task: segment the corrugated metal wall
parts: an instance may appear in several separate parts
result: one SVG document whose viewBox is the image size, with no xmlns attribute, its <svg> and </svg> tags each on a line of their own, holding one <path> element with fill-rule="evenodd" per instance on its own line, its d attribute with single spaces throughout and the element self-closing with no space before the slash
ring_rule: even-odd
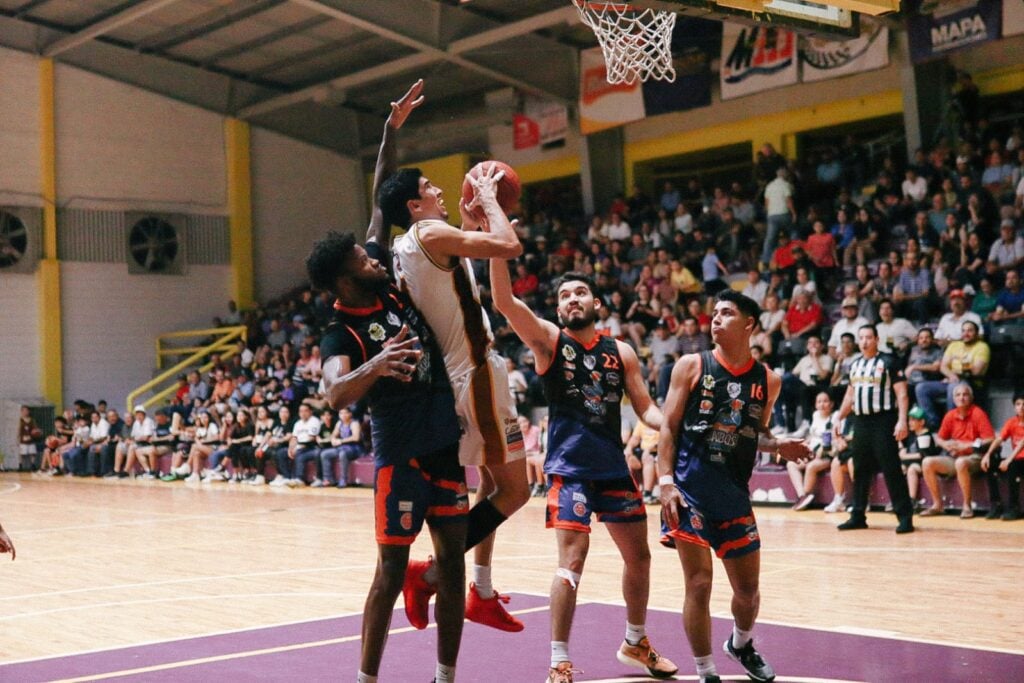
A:
<svg viewBox="0 0 1024 683">
<path fill-rule="evenodd" d="M 126 227 L 125 212 L 69 208 L 58 210 L 58 257 L 63 261 L 120 263 L 126 261 Z M 184 238 L 187 263 L 199 265 L 224 265 L 230 263 L 230 240 L 227 216 L 188 215 Z"/>
</svg>

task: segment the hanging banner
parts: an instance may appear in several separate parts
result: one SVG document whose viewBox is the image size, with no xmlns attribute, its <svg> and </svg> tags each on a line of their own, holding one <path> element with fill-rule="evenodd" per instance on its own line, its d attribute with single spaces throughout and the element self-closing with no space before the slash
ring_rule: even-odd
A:
<svg viewBox="0 0 1024 683">
<path fill-rule="evenodd" d="M 581 51 L 580 60 L 581 81 L 579 110 L 581 132 L 585 135 L 600 131 L 644 118 L 645 114 L 642 89 L 639 82 L 631 84 L 610 84 L 607 80 L 607 71 L 602 51 L 599 47 Z"/>
<path fill-rule="evenodd" d="M 1003 0 L 1002 33 L 1003 37 L 1007 37 L 1024 33 L 1024 0 Z"/>
<path fill-rule="evenodd" d="M 907 26 L 912 62 L 919 63 L 968 47 L 1000 38 L 1003 9 L 1001 0 L 950 0 L 946 2 L 923 4 L 921 10 L 933 10 L 929 13 L 918 12 L 907 19 Z"/>
<path fill-rule="evenodd" d="M 536 97 L 526 96 L 523 105 L 523 112 L 513 116 L 514 149 L 525 149 L 537 146 L 547 147 L 565 140 L 568 129 L 568 109 L 564 104 Z"/>
<path fill-rule="evenodd" d="M 844 41 L 832 41 L 815 38 L 800 37 L 799 50 L 802 73 L 801 81 L 814 82 L 883 68 L 889 65 L 889 30 L 878 22 L 865 16 L 861 18 L 861 33 L 859 37 Z"/>
<path fill-rule="evenodd" d="M 731 99 L 794 84 L 798 81 L 798 69 L 797 40 L 794 32 L 772 26 L 761 25 L 753 27 L 724 23 L 720 70 L 721 96 L 723 100 Z"/>
</svg>

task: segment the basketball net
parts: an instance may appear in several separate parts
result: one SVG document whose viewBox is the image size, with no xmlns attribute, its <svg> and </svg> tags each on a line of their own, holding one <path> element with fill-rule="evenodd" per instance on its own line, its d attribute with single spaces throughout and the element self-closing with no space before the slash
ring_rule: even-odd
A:
<svg viewBox="0 0 1024 683">
<path fill-rule="evenodd" d="M 601 46 L 606 65 L 608 83 L 616 84 L 632 84 L 638 81 L 659 80 L 674 82 L 676 75 L 672 59 L 671 40 L 676 18 L 675 12 L 635 8 L 628 4 L 587 0 L 571 0 L 579 12 L 583 22 L 593 30 Z"/>
</svg>

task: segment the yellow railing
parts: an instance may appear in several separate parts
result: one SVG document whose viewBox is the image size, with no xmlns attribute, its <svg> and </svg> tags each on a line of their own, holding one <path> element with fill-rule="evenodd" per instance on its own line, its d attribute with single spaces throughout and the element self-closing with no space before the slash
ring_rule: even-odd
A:
<svg viewBox="0 0 1024 683">
<path fill-rule="evenodd" d="M 237 354 L 238 350 L 236 344 L 238 340 L 247 341 L 247 328 L 243 326 L 233 326 L 168 333 L 158 336 L 156 343 L 157 368 L 163 370 L 160 374 L 129 393 L 126 399 L 126 409 L 130 413 L 135 405 L 140 403 L 148 408 L 161 403 L 174 394 L 177 389 L 176 377 L 183 371 L 191 368 L 205 357 L 214 354 L 219 354 L 222 361 Z M 166 341 L 172 339 L 204 338 L 214 336 L 214 341 L 202 346 L 167 346 Z M 187 355 L 168 369 L 164 369 L 164 357 Z M 214 362 L 210 361 L 196 368 L 202 374 L 208 372 L 213 366 Z M 155 390 L 155 393 L 143 400 L 139 400 L 142 395 Z"/>
</svg>

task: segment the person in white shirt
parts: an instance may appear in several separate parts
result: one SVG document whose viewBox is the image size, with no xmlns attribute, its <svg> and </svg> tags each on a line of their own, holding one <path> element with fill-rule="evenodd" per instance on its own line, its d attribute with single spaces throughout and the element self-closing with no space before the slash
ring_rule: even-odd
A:
<svg viewBox="0 0 1024 683">
<path fill-rule="evenodd" d="M 917 329 L 908 319 L 895 317 L 895 310 L 891 299 L 882 299 L 879 304 L 879 314 L 880 320 L 876 325 L 879 340 L 878 345 L 879 351 L 886 353 L 894 353 L 902 356 L 907 352 L 917 335 Z"/>
<path fill-rule="evenodd" d="M 828 393 L 824 391 L 817 394 L 815 401 L 815 409 L 807 435 L 808 446 L 814 454 L 814 460 L 799 462 L 787 461 L 787 470 L 797 495 L 797 500 L 792 509 L 799 511 L 805 510 L 814 502 L 815 496 L 814 492 L 818 476 L 823 472 L 829 471 L 831 467 L 831 452 L 833 403 Z"/>
<path fill-rule="evenodd" d="M 748 282 L 741 293 L 746 296 L 754 300 L 759 306 L 763 308 L 765 304 L 765 299 L 768 289 L 768 284 L 761 279 L 758 269 L 752 269 L 747 273 Z"/>
<path fill-rule="evenodd" d="M 901 187 L 904 200 L 908 201 L 916 205 L 924 201 L 928 193 L 928 185 L 925 178 L 918 176 L 915 170 L 908 168 L 905 174 L 905 178 Z"/>
<path fill-rule="evenodd" d="M 761 260 L 767 267 L 778 241 L 778 236 L 781 230 L 788 230 L 796 220 L 796 210 L 793 198 L 793 188 L 788 179 L 788 172 L 785 167 L 781 167 L 776 171 L 777 177 L 765 186 L 764 198 L 767 220 L 767 233 L 765 237 Z"/>
<path fill-rule="evenodd" d="M 622 338 L 623 332 L 619 318 L 617 313 L 613 314 L 608 306 L 603 306 L 598 309 L 598 319 L 595 323 L 595 328 L 598 332 L 617 339 Z"/>
<path fill-rule="evenodd" d="M 118 477 L 123 478 L 129 476 L 125 466 L 129 451 L 137 445 L 143 446 L 149 443 L 155 433 L 155 422 L 147 416 L 145 406 L 139 403 L 134 408 L 133 413 L 134 419 L 131 423 L 131 429 L 127 438 L 121 440 L 116 447 L 114 470 Z"/>
<path fill-rule="evenodd" d="M 298 410 L 299 418 L 293 426 L 290 444 L 285 456 L 278 461 L 279 471 L 284 479 L 282 483 L 291 487 L 305 485 L 304 475 L 307 463 L 311 461 L 316 462 L 317 472 L 313 484 L 322 483 L 322 475 L 317 438 L 321 430 L 321 420 L 313 414 L 312 409 L 308 404 L 302 403 Z M 271 485 L 280 486 L 275 478 Z"/>
<path fill-rule="evenodd" d="M 974 322 L 979 331 L 979 335 L 983 333 L 982 321 L 977 313 L 967 310 L 964 292 L 960 289 L 949 291 L 950 311 L 942 316 L 934 336 L 936 342 L 943 348 L 953 341 L 959 341 L 962 336 L 962 324 L 966 321 Z"/>
<path fill-rule="evenodd" d="M 100 412 L 92 411 L 90 418 L 90 422 L 87 456 L 87 472 L 97 476 L 101 476 L 100 467 L 103 453 L 106 448 L 109 436 L 110 425 Z"/>
<path fill-rule="evenodd" d="M 186 466 L 190 473 L 184 481 L 191 483 L 197 483 L 201 481 L 201 474 L 207 459 L 216 446 L 220 445 L 221 439 L 219 425 L 211 419 L 211 415 L 207 409 L 201 409 L 198 414 L 196 426 L 194 432 L 194 440 L 190 450 Z M 155 430 L 155 425 L 150 434 Z"/>
<path fill-rule="evenodd" d="M 990 274 L 994 272 L 1004 272 L 1017 269 L 1024 265 L 1024 239 L 1016 235 L 1013 219 L 1008 218 L 1001 221 L 1000 238 L 992 244 L 988 257 L 988 269 Z"/>
<path fill-rule="evenodd" d="M 627 241 L 630 239 L 632 232 L 630 225 L 621 219 L 618 213 L 612 213 L 608 222 L 602 226 L 602 232 L 609 240 Z"/>
<path fill-rule="evenodd" d="M 833 327 L 828 343 L 828 353 L 833 359 L 837 355 L 842 335 L 846 333 L 853 334 L 856 339 L 859 328 L 870 323 L 859 313 L 859 302 L 857 298 L 848 296 L 842 300 L 842 317 Z"/>
</svg>

